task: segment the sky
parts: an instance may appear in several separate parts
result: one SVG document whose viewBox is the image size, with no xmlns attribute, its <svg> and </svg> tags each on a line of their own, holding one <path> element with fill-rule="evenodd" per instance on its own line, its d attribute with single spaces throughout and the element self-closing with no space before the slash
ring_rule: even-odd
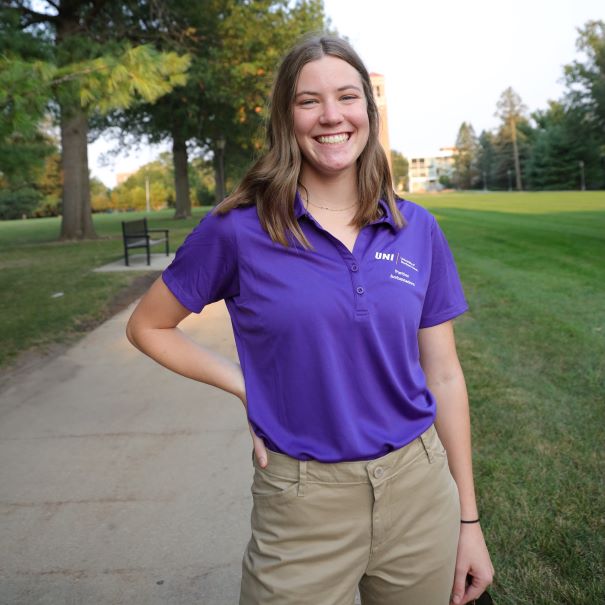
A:
<svg viewBox="0 0 605 605">
<path fill-rule="evenodd" d="M 436 154 L 441 147 L 453 146 L 461 122 L 470 122 L 477 133 L 495 128 L 499 121 L 494 115 L 500 94 L 510 85 L 519 94 L 530 112 L 547 107 L 547 101 L 561 98 L 563 66 L 582 57 L 575 48 L 577 29 L 591 19 L 605 19 L 605 3 L 600 0 L 419 0 L 324 0 L 325 11 L 337 31 L 348 38 L 370 71 L 384 74 L 391 148 L 408 156 Z M 101 156 L 116 145 L 113 141 L 103 138 L 89 146 L 89 161 L 92 174 L 111 187 L 116 186 L 115 173 L 132 171 L 155 158 L 160 150 L 169 149 L 169 145 L 125 152 L 103 164 Z"/>
</svg>

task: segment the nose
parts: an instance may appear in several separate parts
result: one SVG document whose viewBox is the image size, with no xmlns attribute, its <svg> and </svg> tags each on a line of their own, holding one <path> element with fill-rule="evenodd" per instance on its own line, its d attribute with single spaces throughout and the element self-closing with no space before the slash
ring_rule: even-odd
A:
<svg viewBox="0 0 605 605">
<path fill-rule="evenodd" d="M 328 99 L 323 105 L 323 111 L 320 117 L 320 123 L 323 125 L 328 125 L 337 124 L 342 121 L 342 115 L 337 103 Z"/>
</svg>

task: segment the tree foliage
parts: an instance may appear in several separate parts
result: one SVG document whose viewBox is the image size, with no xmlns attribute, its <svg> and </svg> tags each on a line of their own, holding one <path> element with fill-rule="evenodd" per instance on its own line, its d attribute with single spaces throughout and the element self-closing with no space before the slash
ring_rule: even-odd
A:
<svg viewBox="0 0 605 605">
<path fill-rule="evenodd" d="M 526 165 L 529 187 L 533 189 L 561 189 L 600 188 L 605 187 L 605 21 L 588 21 L 578 32 L 577 48 L 583 57 L 564 67 L 564 81 L 567 88 L 562 99 L 558 101 L 550 101 L 547 109 L 534 112 L 532 118 L 536 125 L 531 153 Z"/>
<path fill-rule="evenodd" d="M 568 106 L 578 109 L 584 110 L 587 121 L 594 125 L 600 135 L 601 144 L 605 146 L 605 22 L 593 20 L 586 23 L 584 27 L 578 29 L 579 36 L 576 43 L 576 49 L 584 55 L 584 61 L 577 60 L 564 67 L 564 79 L 568 89 L 565 98 Z"/>
<path fill-rule="evenodd" d="M 529 186 L 534 189 L 580 189 L 582 185 L 582 171 L 586 175 L 584 180 L 590 186 L 598 182 L 598 157 L 593 157 L 599 148 L 595 143 L 593 134 L 583 119 L 582 113 L 565 107 L 562 103 L 551 101 L 547 110 L 534 112 L 533 117 L 537 125 L 535 139 L 530 157 L 527 163 L 527 174 Z"/>
<path fill-rule="evenodd" d="M 478 141 L 472 124 L 463 121 L 459 129 L 455 145 L 457 151 L 454 160 L 454 176 L 457 187 L 461 189 L 470 189 L 476 186 L 478 179 L 477 159 L 478 153 Z"/>
<path fill-rule="evenodd" d="M 518 125 L 525 117 L 527 110 L 526 106 L 522 102 L 521 98 L 511 87 L 507 87 L 502 93 L 497 103 L 497 109 L 495 115 L 501 119 L 502 123 L 500 129 L 501 134 L 504 142 L 510 144 L 514 169 L 516 186 L 516 190 L 522 190 L 523 186 L 522 182 L 521 165 L 518 141 Z"/>
<path fill-rule="evenodd" d="M 213 157 L 217 169 L 217 141 L 225 141 L 224 156 L 228 182 L 235 183 L 262 145 L 266 101 L 270 90 L 272 74 L 279 59 L 301 34 L 324 29 L 323 6 L 321 0 L 309 0 L 293 3 L 286 0 L 260 0 L 253 2 L 238 0 L 194 0 L 186 3 L 169 4 L 161 17 L 161 29 L 165 34 L 161 47 L 188 53 L 192 58 L 189 83 L 156 102 L 142 105 L 123 112 L 114 112 L 109 121 L 122 131 L 122 143 L 137 142 L 143 138 L 153 142 L 172 140 L 176 180 L 177 216 L 187 216 L 190 212 L 189 184 L 181 182 L 186 178 L 189 152 L 195 151 L 200 157 Z"/>
<path fill-rule="evenodd" d="M 90 189 L 86 148 L 88 141 L 88 121 L 90 114 L 107 111 L 115 107 L 125 107 L 141 101 L 152 102 L 185 81 L 190 58 L 171 52 L 160 52 L 152 44 L 143 44 L 135 37 L 137 13 L 151 8 L 148 2 L 51 1 L 10 0 L 3 3 L 0 15 L 0 29 L 7 34 L 3 44 L 3 57 L 0 66 L 0 83 L 3 91 L 0 95 L 0 162 L 3 149 L 17 139 L 27 141 L 39 130 L 41 121 L 46 114 L 53 115 L 60 125 L 63 176 L 62 238 L 77 238 L 94 236 L 91 218 Z"/>
<path fill-rule="evenodd" d="M 392 174 L 395 191 L 408 191 L 409 184 L 408 181 L 409 161 L 403 154 L 395 150 L 391 150 Z"/>
<path fill-rule="evenodd" d="M 146 210 L 146 191 L 148 187 L 151 210 L 157 210 L 175 205 L 174 171 L 171 153 L 165 152 L 160 155 L 158 159 L 143 166 L 110 192 L 98 190 L 96 202 L 93 194 L 93 209 L 98 212 L 109 208 L 119 210 Z M 211 205 L 214 199 L 214 183 L 213 172 L 211 164 L 201 159 L 195 159 L 188 167 L 188 176 L 190 180 L 195 202 L 199 205 Z"/>
<path fill-rule="evenodd" d="M 16 191 L 22 188 L 30 188 L 42 169 L 45 159 L 53 150 L 53 143 L 40 128 L 47 108 L 48 96 L 41 88 L 40 84 L 47 76 L 47 56 L 45 43 L 39 32 L 25 33 L 19 29 L 17 15 L 0 8 L 0 185 L 6 190 Z M 10 201 L 11 193 L 4 191 L 5 199 Z"/>
</svg>

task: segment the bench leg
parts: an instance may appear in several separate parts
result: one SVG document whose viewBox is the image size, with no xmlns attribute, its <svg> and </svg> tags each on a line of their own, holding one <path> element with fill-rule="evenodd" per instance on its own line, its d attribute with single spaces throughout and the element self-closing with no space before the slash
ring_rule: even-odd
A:
<svg viewBox="0 0 605 605">
<path fill-rule="evenodd" d="M 169 244 L 168 239 L 167 237 L 165 244 L 165 248 L 166 256 L 169 256 Z"/>
<path fill-rule="evenodd" d="M 125 265 L 128 266 L 129 266 L 129 258 L 128 253 L 128 249 L 126 246 L 125 251 Z"/>
<path fill-rule="evenodd" d="M 147 265 L 150 266 L 150 245 L 147 245 Z"/>
</svg>

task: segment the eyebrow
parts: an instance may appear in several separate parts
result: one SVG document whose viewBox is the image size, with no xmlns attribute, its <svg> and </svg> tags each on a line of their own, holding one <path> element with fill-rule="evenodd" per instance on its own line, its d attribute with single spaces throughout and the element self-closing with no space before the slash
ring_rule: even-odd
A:
<svg viewBox="0 0 605 605">
<path fill-rule="evenodd" d="M 353 89 L 358 91 L 363 93 L 363 91 L 359 86 L 350 84 L 352 85 L 347 85 L 339 87 L 337 90 L 339 92 L 346 90 Z M 315 91 L 304 90 L 296 93 L 295 97 L 303 95 L 307 95 L 316 96 L 320 94 Z"/>
</svg>

